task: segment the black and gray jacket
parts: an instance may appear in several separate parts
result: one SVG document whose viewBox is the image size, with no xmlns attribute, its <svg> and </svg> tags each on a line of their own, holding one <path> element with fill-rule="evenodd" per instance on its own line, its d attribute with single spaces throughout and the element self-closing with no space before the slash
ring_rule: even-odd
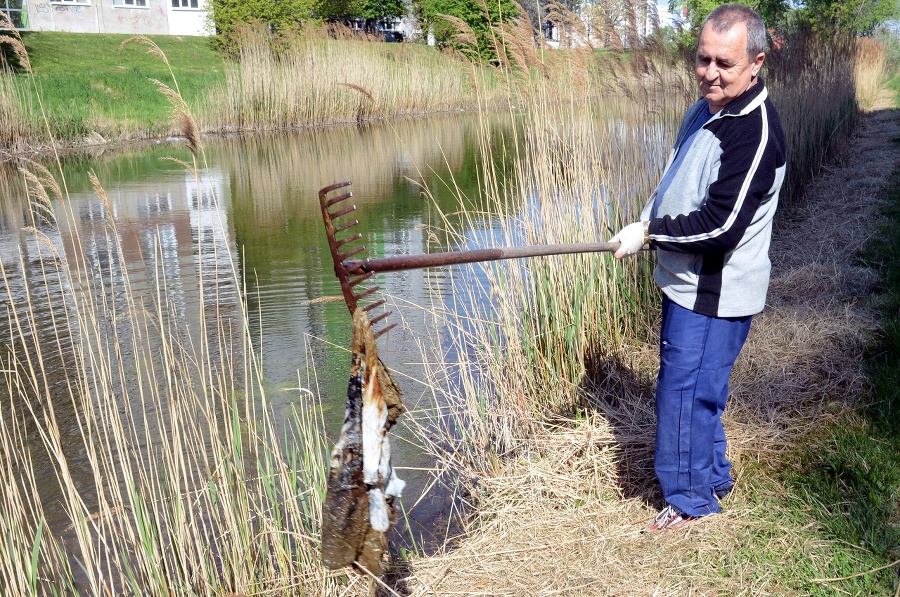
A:
<svg viewBox="0 0 900 597">
<path fill-rule="evenodd" d="M 704 315 L 716 317 L 741 317 L 758 313 L 764 308 L 771 267 L 768 255 L 773 219 L 786 167 L 784 136 L 778 116 L 761 79 L 757 83 L 702 125 L 662 196 L 658 198 L 659 188 L 651 196 L 641 215 L 643 221 L 649 220 L 650 238 L 659 258 L 653 276 L 665 294 L 676 304 Z M 690 122 L 707 108 L 706 100 L 700 100 L 688 110 L 666 168 L 672 168 Z"/>
</svg>

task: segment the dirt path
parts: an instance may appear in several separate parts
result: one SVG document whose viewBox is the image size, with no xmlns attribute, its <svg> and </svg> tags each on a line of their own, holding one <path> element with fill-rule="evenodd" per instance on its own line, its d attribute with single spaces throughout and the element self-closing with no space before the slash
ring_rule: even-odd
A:
<svg viewBox="0 0 900 597">
<path fill-rule="evenodd" d="M 860 265 L 855 255 L 875 232 L 881 190 L 900 162 L 900 111 L 889 109 L 891 98 L 886 95 L 873 112 L 863 115 L 847 151 L 807 188 L 803 207 L 782 211 L 772 247 L 773 279 L 766 311 L 755 319 L 751 337 L 735 371 L 726 426 L 738 484 L 723 513 L 687 530 L 651 537 L 638 532 L 659 506 L 650 499 L 656 487 L 646 460 L 652 440 L 652 405 L 638 403 L 619 416 L 631 417 L 634 428 L 646 431 L 645 436 L 625 443 L 606 417 L 596 416 L 564 432 L 556 432 L 535 442 L 533 457 L 510 464 L 501 479 L 484 479 L 480 513 L 467 537 L 445 554 L 414 561 L 401 588 L 411 595 L 552 595 L 793 594 L 767 572 L 765 559 L 743 569 L 735 568 L 748 560 L 730 557 L 745 548 L 747 537 L 772 533 L 775 552 L 806 549 L 818 539 L 772 526 L 771 518 L 760 512 L 759 488 L 744 476 L 753 463 L 773 462 L 809 431 L 847 410 L 866 390 L 861 355 L 877 323 L 868 301 L 878 277 Z M 630 461 L 635 467 L 623 475 L 622 466 Z M 631 450 L 639 464 L 622 455 Z M 626 477 L 631 490 L 622 487 Z"/>
</svg>

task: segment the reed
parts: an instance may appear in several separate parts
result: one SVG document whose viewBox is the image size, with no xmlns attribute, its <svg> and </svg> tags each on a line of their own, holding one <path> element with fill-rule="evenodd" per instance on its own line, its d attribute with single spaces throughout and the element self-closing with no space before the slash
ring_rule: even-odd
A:
<svg viewBox="0 0 900 597">
<path fill-rule="evenodd" d="M 437 305 L 434 310 L 445 318 L 452 349 L 443 351 L 459 361 L 433 364 L 429 374 L 436 384 L 449 389 L 442 400 L 448 405 L 434 424 L 444 426 L 445 436 L 432 447 L 438 457 L 446 456 L 447 442 L 454 446 L 450 459 L 473 473 L 469 479 L 498 470 L 498 456 L 519 453 L 556 418 L 577 417 L 586 406 L 604 413 L 623 436 L 645 436 L 652 414 L 643 407 L 657 367 L 653 345 L 658 314 L 658 292 L 651 278 L 652 257 L 646 254 L 619 263 L 606 254 L 536 259 L 526 263 L 500 262 L 460 272 L 454 306 Z M 619 60 L 586 52 L 559 52 L 550 57 L 523 53 L 517 65 L 510 66 L 511 97 L 516 98 L 519 137 L 509 144 L 517 149 L 512 182 L 504 182 L 485 142 L 481 196 L 458 198 L 462 211 L 437 223 L 435 236 L 450 245 L 482 246 L 607 240 L 624 224 L 633 221 L 657 182 L 685 107 L 697 98 L 690 65 L 653 47 Z M 855 44 L 798 35 L 767 63 L 766 81 L 782 116 L 789 149 L 789 175 L 782 196 L 786 203 L 797 201 L 803 185 L 844 142 L 856 118 Z M 533 59 L 566 61 L 547 70 L 568 73 L 565 86 L 552 76 L 522 76 L 522 71 L 541 74 Z"/>
<path fill-rule="evenodd" d="M 407 44 L 387 44 L 311 29 L 290 33 L 287 37 L 274 40 L 266 33 L 248 28 L 242 35 L 236 59 L 226 66 L 226 83 L 211 93 L 200 116 L 202 128 L 215 130 L 280 129 L 302 126 L 359 122 L 388 117 L 475 108 L 480 104 L 494 105 L 500 96 L 491 71 L 438 52 L 432 48 Z"/>
<path fill-rule="evenodd" d="M 4 68 L 0 67 L 0 120 L 3 124 L 0 128 L 0 147 L 7 148 L 15 151 L 23 148 L 23 140 L 28 139 L 32 120 L 26 108 L 27 104 L 20 89 L 15 83 L 14 76 Z"/>
<path fill-rule="evenodd" d="M 44 167 L 32 162 L 20 172 L 28 194 L 17 246 L 5 248 L 0 267 L 4 337 L 0 361 L 6 395 L 0 403 L 0 463 L 7 481 L 0 489 L 0 524 L 7 539 L 0 548 L 0 583 L 9 595 L 210 594 L 357 594 L 364 584 L 324 570 L 318 559 L 318 525 L 326 471 L 323 421 L 312 382 L 298 383 L 294 418 L 286 423 L 269 409 L 258 356 L 250 336 L 245 299 L 215 192 L 200 176 L 205 165 L 202 143 L 194 138 L 194 162 L 183 166 L 196 177 L 198 213 L 196 259 L 180 279 L 170 278 L 171 256 L 161 233 L 150 241 L 144 271 L 127 268 L 121 232 L 113 216 L 116 206 L 94 176 L 98 214 L 91 234 L 83 235 L 82 214 L 72 207 L 63 183 Z M 176 111 L 189 120 L 190 114 L 176 92 L 165 86 Z M 185 291 L 200 296 L 193 310 L 178 298 Z"/>
<path fill-rule="evenodd" d="M 436 311 L 445 315 L 454 361 L 433 366 L 434 385 L 453 388 L 439 401 L 448 405 L 439 418 L 455 447 L 451 457 L 480 472 L 493 470 L 499 456 L 515 452 L 545 424 L 559 415 L 572 415 L 608 390 L 607 381 L 624 370 L 637 369 L 632 350 L 649 340 L 656 315 L 657 292 L 650 276 L 652 258 L 647 254 L 619 262 L 607 254 L 543 258 L 520 262 L 498 262 L 458 272 L 453 307 L 437 306 Z M 483 145 L 482 190 L 480 197 L 459 197 L 461 211 L 436 223 L 435 236 L 452 245 L 480 246 L 606 241 L 625 223 L 633 221 L 660 174 L 681 115 L 693 97 L 691 80 L 666 66 L 672 59 L 656 50 L 620 61 L 582 51 L 523 56 L 510 69 L 511 96 L 517 98 L 510 115 L 516 122 L 512 179 L 505 181 L 487 142 Z M 434 446 L 440 459 L 443 446 Z"/>
<path fill-rule="evenodd" d="M 16 77 L 12 69 L 4 59 L 0 59 L 0 148 L 7 148 L 14 151 L 23 149 L 25 144 L 34 141 L 32 124 L 34 120 L 30 109 L 29 96 L 16 82 Z M 0 39 L 0 46 L 9 46 L 18 60 L 20 68 L 26 73 L 30 74 L 31 69 L 27 54 L 20 36 L 4 13 L 0 12 Z"/>
<path fill-rule="evenodd" d="M 788 169 L 780 201 L 787 206 L 798 199 L 804 186 L 821 168 L 826 160 L 846 147 L 848 137 L 857 121 L 858 109 L 856 90 L 854 83 L 855 57 L 855 40 L 848 36 L 832 36 L 827 39 L 802 29 L 789 38 L 781 51 L 772 51 L 767 59 L 766 75 L 772 97 L 781 117 L 787 145 Z"/>
<path fill-rule="evenodd" d="M 856 62 L 854 71 L 857 100 L 862 109 L 871 109 L 877 99 L 885 78 L 888 52 L 884 44 L 874 39 L 866 37 L 861 37 L 856 40 Z"/>
</svg>

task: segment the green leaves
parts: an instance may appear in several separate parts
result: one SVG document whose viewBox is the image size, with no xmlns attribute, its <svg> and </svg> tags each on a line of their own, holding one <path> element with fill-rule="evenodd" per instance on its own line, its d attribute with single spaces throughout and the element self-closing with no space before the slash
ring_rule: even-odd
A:
<svg viewBox="0 0 900 597">
<path fill-rule="evenodd" d="M 227 36 L 234 33 L 240 26 L 253 22 L 261 22 L 277 32 L 299 24 L 302 20 L 308 20 L 318 15 L 320 8 L 337 9 L 338 7 L 329 7 L 329 3 L 315 0 L 250 0 L 212 0 L 210 4 L 210 17 L 215 27 L 217 33 Z"/>
<path fill-rule="evenodd" d="M 783 0 L 747 0 L 740 2 L 751 7 L 759 13 L 768 27 L 780 29 L 801 22 L 809 22 L 819 30 L 836 31 L 854 34 L 863 33 L 870 33 L 879 25 L 900 17 L 900 0 L 804 0 L 794 3 Z M 670 0 L 669 7 L 674 12 L 686 8 L 693 31 L 697 33 L 707 15 L 716 7 L 727 2 L 723 0 Z"/>
<path fill-rule="evenodd" d="M 500 25 L 519 15 L 518 4 L 509 0 L 501 0 L 494 2 L 473 2 L 469 0 L 413 0 L 413 7 L 421 22 L 423 30 L 432 32 L 438 46 L 453 47 L 473 57 L 483 60 L 490 60 L 498 55 L 498 36 L 494 31 Z"/>
<path fill-rule="evenodd" d="M 370 20 L 374 20 L 389 17 L 395 17 L 399 18 L 403 16 L 408 12 L 404 0 L 356 0 L 353 12 L 354 16 L 358 16 Z"/>
</svg>

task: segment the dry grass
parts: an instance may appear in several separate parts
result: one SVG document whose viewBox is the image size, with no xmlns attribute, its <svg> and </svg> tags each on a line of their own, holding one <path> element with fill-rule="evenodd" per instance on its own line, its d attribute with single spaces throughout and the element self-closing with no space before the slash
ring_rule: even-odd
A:
<svg viewBox="0 0 900 597">
<path fill-rule="evenodd" d="M 864 109 L 871 109 L 878 97 L 884 79 L 887 60 L 887 50 L 883 43 L 868 37 L 861 37 L 856 40 L 856 58 L 855 83 L 859 105 Z"/>
<path fill-rule="evenodd" d="M 208 130 L 282 129 L 302 126 L 357 122 L 388 117 L 494 106 L 506 96 L 489 70 L 421 46 L 367 41 L 349 36 L 335 38 L 333 33 L 311 30 L 289 33 L 288 37 L 273 40 L 269 35 L 247 29 L 241 38 L 238 57 L 227 66 L 225 87 L 212 92 L 201 113 L 201 126 Z M 475 80 L 483 95 L 476 94 Z"/>
<path fill-rule="evenodd" d="M 751 336 L 736 366 L 725 423 L 737 484 L 722 513 L 680 532 L 648 537 L 638 532 L 658 507 L 660 499 L 652 469 L 652 380 L 617 373 L 598 387 L 586 418 L 539 426 L 520 457 L 502 461 L 474 476 L 472 496 L 479 509 L 460 541 L 439 555 L 414 561 L 408 581 L 411 595 L 763 595 L 806 594 L 815 587 L 794 564 L 799 557 L 827 557 L 828 541 L 818 535 L 812 520 L 783 525 L 777 514 L 767 510 L 767 491 L 783 492 L 772 479 L 762 480 L 786 453 L 855 406 L 867 391 L 862 359 L 877 324 L 865 303 L 876 281 L 872 272 L 860 268 L 853 253 L 875 229 L 880 190 L 900 163 L 893 140 L 900 132 L 900 119 L 890 111 L 867 117 L 844 162 L 811 183 L 794 208 L 784 210 L 772 245 L 773 278 L 766 312 L 755 318 Z M 636 354 L 632 368 L 651 376 L 656 357 L 651 340 Z M 832 583 L 823 589 L 839 591 L 841 585 Z"/>
<path fill-rule="evenodd" d="M 33 127 L 33 118 L 30 112 L 28 98 L 14 81 L 15 75 L 3 59 L 0 63 L 0 156 L 4 150 L 13 151 L 24 149 L 25 145 L 35 141 Z M 0 34 L 0 46 L 9 45 L 19 61 L 20 67 L 29 74 L 31 69 L 29 60 L 20 36 L 12 26 L 4 13 L 0 12 L 0 32 L 9 27 L 10 34 Z"/>
<path fill-rule="evenodd" d="M 185 277 L 173 280 L 162 234 L 150 239 L 143 270 L 129 266 L 114 215 L 115 206 L 96 177 L 90 175 L 97 197 L 97 217 L 87 226 L 52 173 L 37 163 L 21 171 L 28 198 L 17 245 L 7 246 L 0 267 L 4 338 L 0 359 L 5 391 L 0 410 L 0 465 L 7 480 L 0 489 L 0 582 L 6 594 L 164 595 L 177 594 L 361 595 L 368 592 L 368 579 L 326 571 L 319 561 L 318 526 L 326 471 L 323 421 L 315 392 L 299 383 L 293 420 L 272 413 L 251 337 L 245 303 L 216 193 L 198 174 L 207 167 L 199 136 L 190 145 L 195 160 L 183 164 L 198 188 L 195 260 Z M 191 137 L 191 115 L 177 91 L 161 85 Z M 181 292 L 196 293 L 197 301 L 181 301 Z"/>
<path fill-rule="evenodd" d="M 744 475 L 777 460 L 828 421 L 846 414 L 867 391 L 861 357 L 877 324 L 862 305 L 875 278 L 858 267 L 849 248 L 860 245 L 872 230 L 877 190 L 898 162 L 889 131 L 878 131 L 878 152 L 858 146 L 845 155 L 855 161 L 840 171 L 842 185 L 829 178 L 799 192 L 855 121 L 851 46 L 798 40 L 791 54 L 772 61 L 768 79 L 782 115 L 796 170 L 772 249 L 774 272 L 767 311 L 758 317 L 732 378 L 732 397 L 725 421 L 738 484 L 723 513 L 680 533 L 647 537 L 638 532 L 662 504 L 652 466 L 654 425 L 653 384 L 656 366 L 654 296 L 642 290 L 646 270 L 623 271 L 604 257 L 529 263 L 527 276 L 515 267 L 490 267 L 479 278 L 492 302 L 483 312 L 469 312 L 455 337 L 464 380 L 449 409 L 467 434 L 446 460 L 449 467 L 462 466 L 475 511 L 463 536 L 443 553 L 413 562 L 408 582 L 412 595 L 544 595 L 793 594 L 806 580 L 774 572 L 781 566 L 824 545 L 810 527 L 781 528 L 760 505 L 759 484 Z M 643 113 L 660 101 L 661 127 L 626 117 L 622 132 L 598 130 L 578 109 L 554 112 L 538 99 L 530 106 L 525 155 L 515 185 L 499 186 L 485 173 L 485 201 L 470 210 L 480 218 L 487 211 L 504 224 L 491 235 L 506 242 L 563 242 L 570 235 L 586 239 L 633 216 L 629 209 L 643 200 L 659 173 L 645 166 L 664 151 L 684 100 L 676 94 L 655 98 L 650 85 L 628 97 Z M 596 219 L 597 203 L 581 203 L 587 189 L 608 192 L 610 220 Z M 739 556 L 748 537 L 772 537 L 756 559 Z M 582 415 L 573 419 L 548 415 L 575 406 Z M 883 160 L 877 173 L 864 164 L 874 159 Z M 801 52 L 805 57 L 803 73 L 793 63 Z M 634 69 L 655 82 L 653 69 Z M 630 133 L 642 151 L 632 155 Z M 823 84 L 829 91 L 827 103 L 820 101 Z M 553 338 L 543 348 L 537 338 Z"/>
<path fill-rule="evenodd" d="M 22 149 L 22 140 L 30 137 L 31 127 L 31 120 L 24 108 L 25 100 L 13 80 L 14 76 L 0 67 L 0 122 L 5 123 L 0 129 L 0 147 L 7 148 L 7 152 Z"/>
</svg>

